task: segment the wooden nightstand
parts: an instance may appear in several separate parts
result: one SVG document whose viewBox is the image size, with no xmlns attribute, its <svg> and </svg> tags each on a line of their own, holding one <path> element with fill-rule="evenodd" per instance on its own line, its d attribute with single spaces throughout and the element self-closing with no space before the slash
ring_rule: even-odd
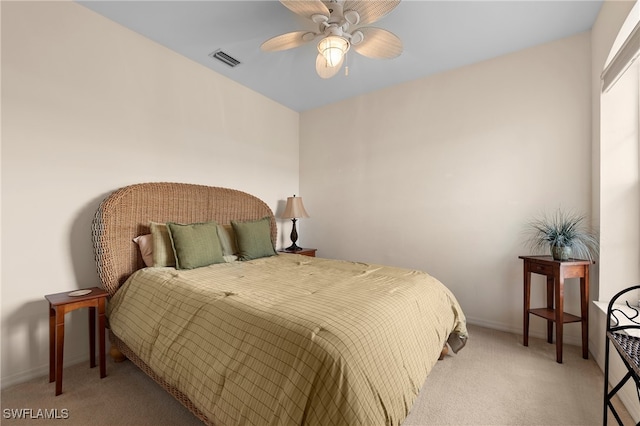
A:
<svg viewBox="0 0 640 426">
<path fill-rule="evenodd" d="M 100 371 L 100 378 L 104 378 L 106 374 L 105 341 L 105 304 L 108 293 L 100 288 L 94 287 L 86 289 L 64 292 L 45 296 L 49 303 L 49 312 L 50 332 L 49 337 L 50 345 L 50 371 L 49 382 L 56 382 L 55 396 L 62 394 L 62 376 L 64 340 L 65 313 L 84 307 L 89 307 L 90 367 L 96 367 L 95 350 L 96 313 L 98 318 Z"/>
<path fill-rule="evenodd" d="M 532 314 L 547 319 L 547 343 L 553 343 L 552 329 L 555 322 L 556 332 L 556 361 L 562 364 L 563 327 L 565 323 L 581 322 L 582 328 L 582 355 L 584 359 L 588 359 L 588 336 L 589 268 L 594 262 L 589 260 L 571 259 L 564 261 L 558 261 L 549 256 L 519 256 L 524 262 L 524 305 L 523 342 L 524 346 L 528 346 L 529 323 L 529 315 Z M 579 278 L 581 299 L 581 315 L 577 316 L 564 312 L 564 286 L 566 278 Z M 530 304 L 531 274 L 533 273 L 546 276 L 547 307 L 531 309 Z"/>
<path fill-rule="evenodd" d="M 315 257 L 317 249 L 313 248 L 301 248 L 301 250 L 294 251 L 286 250 L 278 250 L 279 253 L 296 254 L 298 254 L 307 256 L 311 257 Z"/>
</svg>

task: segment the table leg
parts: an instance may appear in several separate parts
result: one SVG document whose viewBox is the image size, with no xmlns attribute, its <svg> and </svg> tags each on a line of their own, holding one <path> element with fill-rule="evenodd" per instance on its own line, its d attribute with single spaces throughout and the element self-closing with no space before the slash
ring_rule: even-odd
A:
<svg viewBox="0 0 640 426">
<path fill-rule="evenodd" d="M 581 296 L 581 313 L 582 319 L 581 323 L 582 327 L 582 353 L 583 359 L 588 359 L 588 337 L 589 299 L 589 288 L 588 284 L 589 274 L 589 267 L 588 265 L 584 267 L 584 276 L 580 278 Z"/>
<path fill-rule="evenodd" d="M 528 347 L 529 325 L 529 319 L 530 299 L 531 277 L 530 270 L 529 272 L 528 262 L 525 261 L 524 270 L 524 276 L 523 280 L 524 284 L 524 306 L 523 310 L 524 314 L 523 323 L 523 345 Z"/>
<path fill-rule="evenodd" d="M 547 309 L 554 309 L 554 280 L 553 276 L 547 276 Z M 553 321 L 549 319 L 547 322 L 547 339 L 548 343 L 553 343 Z"/>
<path fill-rule="evenodd" d="M 89 348 L 90 354 L 90 368 L 94 368 L 96 366 L 95 351 L 95 327 L 96 307 L 89 307 L 88 311 L 89 325 L 89 342 L 90 350 Z"/>
<path fill-rule="evenodd" d="M 50 304 L 49 317 L 49 353 L 50 357 L 49 382 L 54 382 L 56 377 L 55 375 L 56 371 L 55 367 L 56 355 L 55 350 L 56 352 L 56 317 L 55 310 Z"/>
<path fill-rule="evenodd" d="M 106 377 L 106 357 L 105 334 L 105 298 L 100 298 L 98 305 L 98 316 L 99 338 L 99 347 L 100 369 L 100 378 Z"/>
<path fill-rule="evenodd" d="M 556 327 L 556 359 L 558 363 L 562 363 L 563 353 L 562 354 L 563 339 L 564 309 L 563 305 L 564 291 L 564 278 L 561 272 L 557 278 L 556 276 L 557 281 L 555 289 L 556 290 L 555 297 L 555 301 L 556 305 L 555 309 Z"/>
<path fill-rule="evenodd" d="M 56 347 L 55 372 L 56 388 L 55 395 L 57 396 L 62 393 L 63 365 L 64 337 L 64 332 L 65 308 L 60 306 L 56 309 L 55 322 L 55 339 Z"/>
</svg>

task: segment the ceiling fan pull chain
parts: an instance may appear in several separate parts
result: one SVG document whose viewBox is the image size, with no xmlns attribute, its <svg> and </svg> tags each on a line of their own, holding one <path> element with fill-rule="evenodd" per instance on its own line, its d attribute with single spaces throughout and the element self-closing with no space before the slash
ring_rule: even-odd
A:
<svg viewBox="0 0 640 426">
<path fill-rule="evenodd" d="M 346 62 L 345 69 L 345 76 L 348 76 L 349 74 L 348 57 L 348 56 L 345 52 L 345 64 Z"/>
</svg>

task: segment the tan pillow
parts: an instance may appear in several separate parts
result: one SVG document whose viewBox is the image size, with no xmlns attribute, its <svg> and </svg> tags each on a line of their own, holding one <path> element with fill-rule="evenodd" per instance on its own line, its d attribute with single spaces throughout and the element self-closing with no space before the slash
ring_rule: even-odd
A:
<svg viewBox="0 0 640 426">
<path fill-rule="evenodd" d="M 236 255 L 238 252 L 235 235 L 233 229 L 232 225 L 228 224 L 226 225 L 222 225 L 218 224 L 217 227 L 218 236 L 225 257 L 230 256 Z"/>
<path fill-rule="evenodd" d="M 168 229 L 165 223 L 150 222 L 150 226 L 153 243 L 153 266 L 160 267 L 175 266 L 176 264 L 175 257 Z"/>
<path fill-rule="evenodd" d="M 132 240 L 138 245 L 141 255 L 146 266 L 149 267 L 154 266 L 153 255 L 153 239 L 151 234 L 147 234 L 141 235 Z"/>
</svg>

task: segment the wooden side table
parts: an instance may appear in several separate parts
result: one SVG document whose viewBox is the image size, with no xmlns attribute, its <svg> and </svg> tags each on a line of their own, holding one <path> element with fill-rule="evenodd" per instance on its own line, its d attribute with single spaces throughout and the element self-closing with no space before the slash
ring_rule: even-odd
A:
<svg viewBox="0 0 640 426">
<path fill-rule="evenodd" d="M 571 259 L 564 261 L 558 261 L 549 256 L 519 256 L 524 262 L 524 319 L 523 342 L 524 346 L 528 346 L 529 323 L 529 313 L 547 319 L 547 342 L 553 343 L 552 334 L 554 321 L 556 325 L 556 361 L 562 364 L 563 327 L 564 323 L 582 322 L 582 355 L 584 359 L 588 359 L 588 314 L 589 292 L 589 266 L 595 262 L 589 260 Z M 577 316 L 564 312 L 564 284 L 566 278 L 580 278 L 581 315 Z M 530 309 L 530 301 L 531 273 L 547 276 L 547 307 Z"/>
<path fill-rule="evenodd" d="M 313 248 L 301 248 L 301 250 L 294 251 L 286 250 L 280 250 L 277 252 L 281 253 L 294 254 L 298 254 L 312 257 L 316 257 L 315 256 L 317 249 Z"/>
<path fill-rule="evenodd" d="M 86 289 L 48 295 L 44 296 L 49 301 L 49 317 L 50 331 L 49 335 L 50 359 L 50 367 L 49 382 L 56 382 L 55 396 L 62 394 L 62 376 L 64 340 L 65 313 L 84 307 L 89 307 L 90 367 L 96 367 L 95 350 L 95 342 L 96 314 L 98 318 L 99 342 L 100 374 L 100 378 L 104 378 L 106 374 L 105 341 L 105 303 L 108 293 L 100 288 L 94 287 Z"/>
</svg>

